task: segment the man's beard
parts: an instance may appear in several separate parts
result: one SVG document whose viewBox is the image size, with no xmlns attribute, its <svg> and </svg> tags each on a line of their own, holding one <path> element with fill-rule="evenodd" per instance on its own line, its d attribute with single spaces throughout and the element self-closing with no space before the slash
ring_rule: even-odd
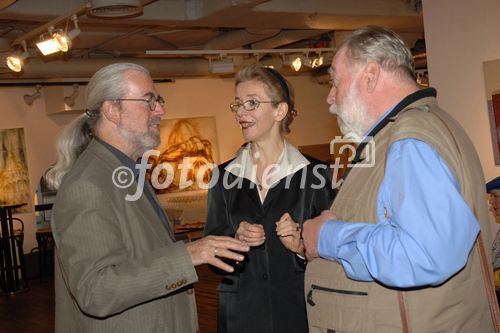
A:
<svg viewBox="0 0 500 333">
<path fill-rule="evenodd" d="M 118 130 L 122 137 L 127 141 L 129 145 L 133 148 L 134 154 L 140 157 L 145 151 L 153 149 L 157 147 L 160 143 L 160 132 L 150 131 L 149 127 L 153 125 L 159 124 L 162 119 L 158 117 L 154 117 L 149 120 L 148 124 L 148 130 L 144 133 L 139 133 L 131 131 L 127 129 L 120 125 L 118 126 Z"/>
<path fill-rule="evenodd" d="M 341 132 L 346 138 L 361 141 L 370 125 L 373 124 L 373 119 L 368 112 L 368 109 L 366 105 L 359 95 L 359 91 L 353 81 L 349 88 L 348 93 L 342 105 L 332 104 L 329 109 L 330 113 L 337 115 L 337 119 Z"/>
</svg>

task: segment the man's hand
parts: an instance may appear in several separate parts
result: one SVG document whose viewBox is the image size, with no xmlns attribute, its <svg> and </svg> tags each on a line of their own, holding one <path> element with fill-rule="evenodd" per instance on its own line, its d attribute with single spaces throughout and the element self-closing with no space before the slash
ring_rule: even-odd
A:
<svg viewBox="0 0 500 333">
<path fill-rule="evenodd" d="M 225 236 L 208 236 L 187 244 L 187 250 L 191 257 L 192 263 L 196 266 L 207 263 L 228 272 L 233 272 L 234 268 L 218 258 L 225 258 L 240 262 L 244 260 L 244 256 L 238 252 L 248 252 L 250 248 L 247 244 L 233 238 Z"/>
<path fill-rule="evenodd" d="M 320 215 L 315 218 L 305 221 L 303 225 L 303 231 L 302 235 L 304 242 L 306 253 L 306 258 L 310 261 L 318 256 L 318 239 L 320 230 L 322 226 L 326 221 L 330 220 L 335 219 L 334 215 L 330 210 L 325 210 Z"/>
</svg>

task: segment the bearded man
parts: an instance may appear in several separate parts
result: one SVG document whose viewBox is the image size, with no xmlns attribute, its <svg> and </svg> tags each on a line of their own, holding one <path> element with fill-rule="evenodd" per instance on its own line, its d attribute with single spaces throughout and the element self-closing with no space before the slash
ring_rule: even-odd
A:
<svg viewBox="0 0 500 333">
<path fill-rule="evenodd" d="M 459 124 L 438 106 L 435 89 L 420 89 L 415 82 L 412 54 L 398 35 L 384 28 L 371 26 L 356 31 L 339 47 L 330 67 L 332 87 L 327 99 L 331 111 L 337 115 L 341 130 L 347 137 L 365 141 L 372 138 L 375 144 L 374 156 L 366 156 L 368 149 L 361 143 L 354 159 L 358 163 L 349 171 L 330 210 L 305 223 L 303 234 L 308 260 L 305 288 L 310 332 L 493 332 L 492 317 L 487 298 L 487 289 L 492 292 L 491 278 L 487 283 L 491 267 L 482 272 L 477 240 L 480 230 L 483 238 L 489 240 L 488 212 L 484 198 L 484 179 L 478 157 L 471 142 Z M 486 258 L 482 262 L 490 267 Z"/>
<path fill-rule="evenodd" d="M 248 251 L 248 246 L 230 237 L 210 236 L 187 244 L 175 241 L 171 226 L 149 183 L 138 181 L 140 165 L 147 164 L 147 151 L 155 148 L 160 143 L 159 122 L 165 112 L 163 105 L 165 101 L 157 92 L 148 71 L 144 67 L 130 63 L 118 63 L 104 67 L 95 73 L 89 82 L 86 93 L 87 111 L 70 124 L 58 141 L 58 160 L 45 175 L 48 185 L 58 190 L 51 222 L 56 251 L 55 285 L 56 301 L 55 332 L 196 332 L 198 328 L 196 306 L 192 284 L 198 280 L 194 266 L 207 263 L 232 273 L 233 268 L 218 257 L 241 261 L 244 256 L 233 251 Z M 125 199 L 143 185 L 136 200 Z M 136 162 L 142 155 L 144 160 L 137 167 Z"/>
</svg>

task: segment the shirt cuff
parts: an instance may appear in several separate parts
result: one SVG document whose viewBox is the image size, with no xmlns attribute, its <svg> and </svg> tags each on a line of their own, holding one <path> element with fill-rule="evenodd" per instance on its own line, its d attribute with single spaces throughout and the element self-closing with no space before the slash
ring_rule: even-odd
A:
<svg viewBox="0 0 500 333">
<path fill-rule="evenodd" d="M 349 223 L 341 221 L 335 220 L 329 220 L 324 223 L 320 230 L 318 241 L 318 253 L 320 257 L 330 260 L 337 260 L 338 256 L 338 245 L 341 244 L 340 240 L 343 233 L 343 228 Z"/>
</svg>

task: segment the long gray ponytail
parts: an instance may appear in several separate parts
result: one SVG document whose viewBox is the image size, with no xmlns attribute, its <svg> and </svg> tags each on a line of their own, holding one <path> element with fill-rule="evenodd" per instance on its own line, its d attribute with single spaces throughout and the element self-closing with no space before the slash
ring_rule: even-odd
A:
<svg viewBox="0 0 500 333">
<path fill-rule="evenodd" d="M 126 88 L 126 84 L 122 78 L 124 73 L 129 70 L 134 70 L 144 72 L 149 75 L 149 71 L 145 68 L 139 65 L 131 63 L 116 63 L 104 67 L 97 71 L 90 80 L 86 89 L 86 105 L 87 109 L 85 113 L 77 118 L 66 127 L 56 143 L 57 157 L 55 164 L 50 167 L 46 172 L 44 176 L 47 185 L 53 189 L 57 190 L 66 174 L 72 167 L 77 158 L 88 146 L 101 119 L 101 107 L 106 100 L 120 99 L 123 96 Z"/>
</svg>

